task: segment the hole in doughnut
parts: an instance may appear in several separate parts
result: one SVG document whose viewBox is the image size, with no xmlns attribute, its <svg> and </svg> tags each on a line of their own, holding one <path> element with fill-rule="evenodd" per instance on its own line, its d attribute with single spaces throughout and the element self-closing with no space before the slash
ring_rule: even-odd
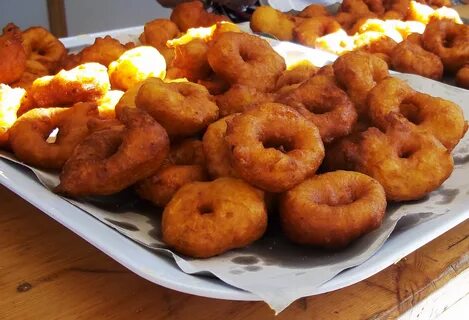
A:
<svg viewBox="0 0 469 320">
<path fill-rule="evenodd" d="M 399 150 L 398 154 L 399 158 L 403 159 L 407 159 L 409 158 L 417 151 L 416 148 L 408 146 L 404 146 Z"/>
<path fill-rule="evenodd" d="M 207 204 L 202 204 L 198 209 L 200 214 L 202 215 L 206 214 L 210 214 L 214 212 L 214 211 L 211 205 Z"/>
<path fill-rule="evenodd" d="M 351 204 L 360 198 L 360 191 L 358 193 L 349 186 L 341 190 L 340 193 L 330 194 L 312 195 L 314 203 L 321 204 L 333 207 L 343 206 Z"/>
<path fill-rule="evenodd" d="M 283 153 L 287 153 L 293 150 L 294 148 L 291 141 L 285 138 L 275 137 L 268 137 L 262 141 L 263 146 L 265 149 L 272 148 L 278 150 Z"/>
<path fill-rule="evenodd" d="M 249 62 L 251 59 L 251 55 L 247 52 L 242 50 L 241 49 L 239 53 L 240 55 L 240 56 L 244 62 Z"/>
<path fill-rule="evenodd" d="M 321 104 L 315 105 L 308 105 L 307 108 L 309 111 L 317 115 L 319 115 L 327 113 L 333 110 L 333 105 L 329 103 L 326 102 Z"/>
<path fill-rule="evenodd" d="M 38 54 L 42 56 L 46 55 L 46 51 L 42 49 L 41 49 L 37 51 Z"/>
<path fill-rule="evenodd" d="M 454 42 L 456 38 L 456 34 L 450 33 L 443 39 L 443 46 L 446 48 L 452 48 L 454 46 Z"/>
<path fill-rule="evenodd" d="M 409 103 L 402 103 L 399 108 L 401 113 L 403 114 L 406 119 L 413 123 L 417 125 L 421 124 L 423 121 L 419 111 L 419 107 L 413 104 Z"/>
<path fill-rule="evenodd" d="M 57 127 L 53 129 L 49 135 L 46 140 L 47 143 L 52 144 L 56 142 L 57 136 L 59 131 L 59 127 L 58 129 Z"/>
</svg>

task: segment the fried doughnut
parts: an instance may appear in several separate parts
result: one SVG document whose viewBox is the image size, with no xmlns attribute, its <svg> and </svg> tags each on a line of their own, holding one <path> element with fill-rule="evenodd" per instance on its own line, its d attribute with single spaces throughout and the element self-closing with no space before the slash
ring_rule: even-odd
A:
<svg viewBox="0 0 469 320">
<path fill-rule="evenodd" d="M 378 15 L 382 15 L 385 11 L 382 0 L 343 0 L 337 12 L 347 12 L 355 15 L 356 16 L 365 16 L 371 13 Z"/>
<path fill-rule="evenodd" d="M 289 107 L 276 103 L 267 103 L 247 111 L 228 122 L 226 137 L 230 150 L 231 163 L 239 176 L 253 185 L 270 192 L 283 192 L 293 187 L 315 172 L 321 163 L 324 156 L 324 147 L 317 128 L 314 124 Z"/>
<path fill-rule="evenodd" d="M 120 191 L 140 180 L 150 176 L 158 170 L 169 151 L 169 140 L 165 130 L 150 116 L 143 111 L 135 108 L 125 108 L 122 112 L 119 119 L 126 127 L 113 127 L 94 132 L 75 148 L 74 152 L 64 166 L 60 176 L 60 183 L 55 191 L 70 196 L 109 195 Z"/>
<path fill-rule="evenodd" d="M 355 50 L 359 50 L 374 54 L 387 62 L 389 66 L 393 50 L 397 44 L 394 40 L 387 36 L 381 33 L 373 31 L 367 31 L 361 34 L 356 34 L 353 38 Z"/>
<path fill-rule="evenodd" d="M 337 22 L 341 25 L 344 30 L 349 31 L 354 25 L 359 18 L 352 14 L 347 12 L 338 12 L 334 17 Z"/>
<path fill-rule="evenodd" d="M 353 104 L 345 92 L 340 89 L 336 84 L 334 78 L 324 75 L 316 75 L 302 84 L 295 90 L 281 100 L 282 103 L 292 106 L 300 113 L 315 124 L 319 130 L 320 135 L 324 143 L 329 143 L 335 138 L 347 135 L 350 133 L 352 126 L 357 120 L 357 114 Z"/>
<path fill-rule="evenodd" d="M 205 166 L 205 154 L 203 149 L 203 145 L 202 141 L 194 138 L 189 138 L 178 142 L 171 145 L 171 148 L 166 162 L 170 164 L 179 165 L 196 165 Z"/>
<path fill-rule="evenodd" d="M 293 30 L 295 26 L 294 18 L 269 6 L 260 6 L 255 9 L 252 15 L 250 21 L 250 26 L 253 31 L 268 34 L 273 36 L 280 40 L 289 41 L 293 39 Z"/>
<path fill-rule="evenodd" d="M 202 27 L 208 27 L 221 21 L 229 21 L 228 17 L 222 15 L 218 15 L 205 11 L 202 1 L 191 1 L 189 2 L 183 2 L 178 4 L 173 10 L 170 16 L 170 20 L 174 22 L 178 27 L 180 31 L 186 32 L 189 28 Z"/>
<path fill-rule="evenodd" d="M 335 171 L 315 176 L 306 180 L 281 196 L 280 205 L 280 217 L 283 231 L 292 242 L 303 245 L 309 245 L 323 248 L 334 249 L 343 248 L 359 237 L 379 227 L 384 217 L 387 203 L 385 193 L 382 186 L 374 179 L 358 172 L 342 171 Z"/>
<path fill-rule="evenodd" d="M 469 65 L 466 65 L 460 69 L 459 70 L 456 74 L 456 85 L 463 88 L 468 89 L 469 89 Z"/>
<path fill-rule="evenodd" d="M 46 67 L 50 73 L 54 72 L 61 61 L 67 52 L 63 44 L 52 34 L 49 31 L 42 27 L 37 26 L 26 29 L 22 34 L 23 46 L 29 61 L 30 60 L 37 61 Z"/>
<path fill-rule="evenodd" d="M 205 169 L 199 165 L 169 165 L 163 167 L 155 174 L 139 182 L 135 185 L 135 189 L 138 195 L 142 198 L 150 201 L 157 206 L 162 207 L 166 206 L 167 204 L 181 187 L 189 183 L 197 181 L 207 181 L 208 179 Z"/>
<path fill-rule="evenodd" d="M 158 171 L 153 175 L 140 181 L 135 185 L 135 189 L 138 195 L 142 198 L 150 201 L 157 206 L 163 207 L 168 203 L 179 188 L 188 183 L 196 181 L 207 181 L 208 179 L 205 167 L 205 157 L 201 141 L 194 139 L 187 139 L 171 147 L 168 157 Z"/>
<path fill-rule="evenodd" d="M 117 40 L 108 35 L 103 38 L 99 37 L 95 39 L 94 43 L 92 45 L 85 48 L 80 52 L 79 57 L 79 64 L 94 62 L 99 63 L 107 67 L 112 62 L 118 59 L 127 49 L 126 47 Z"/>
<path fill-rule="evenodd" d="M 89 131 L 87 125 L 88 121 L 92 118 L 98 118 L 98 113 L 97 106 L 93 103 L 78 103 L 70 108 L 38 108 L 30 110 L 21 116 L 10 129 L 10 133 L 9 142 L 14 153 L 17 158 L 27 164 L 43 168 L 56 169 L 60 169 L 71 155 L 75 147 L 88 135 Z M 48 142 L 49 135 L 58 127 L 58 132 L 54 143 Z"/>
<path fill-rule="evenodd" d="M 387 199 L 393 201 L 403 201 L 419 199 L 440 186 L 450 175 L 453 170 L 453 162 L 450 152 L 431 134 L 416 130 L 409 124 L 393 116 L 388 119 L 390 123 L 385 134 L 376 128 L 370 128 L 361 134 L 361 141 L 359 145 L 358 157 L 350 160 L 355 163 L 355 170 L 364 173 L 378 180 L 385 190 Z"/>
<path fill-rule="evenodd" d="M 152 46 L 159 50 L 163 49 L 168 48 L 166 45 L 167 41 L 176 38 L 180 32 L 176 24 L 170 20 L 166 19 L 155 19 L 148 22 L 144 24 L 144 31 L 139 38 L 142 44 Z"/>
<path fill-rule="evenodd" d="M 207 59 L 208 45 L 203 39 L 195 39 L 185 44 L 174 47 L 175 55 L 171 67 L 179 69 L 178 74 L 178 78 L 185 78 L 192 82 L 196 82 L 209 76 L 212 71 Z"/>
<path fill-rule="evenodd" d="M 441 79 L 443 75 L 443 63 L 439 57 L 431 52 L 424 50 L 421 45 L 411 42 L 415 40 L 405 40 L 396 46 L 392 52 L 391 59 L 391 64 L 393 69 L 400 72 L 416 74 L 425 77 L 437 80 Z"/>
<path fill-rule="evenodd" d="M 219 95 L 225 93 L 230 87 L 230 85 L 224 80 L 219 76 L 212 72 L 209 76 L 204 79 L 198 79 L 197 83 L 204 86 L 208 90 L 210 94 L 215 95 Z"/>
<path fill-rule="evenodd" d="M 414 91 L 405 81 L 395 78 L 387 78 L 375 86 L 369 93 L 368 98 L 371 119 L 373 124 L 384 130 L 389 126 L 389 115 L 396 114 L 407 121 L 414 124 L 419 129 L 428 132 L 436 137 L 448 150 L 452 150 L 463 136 L 467 129 L 467 123 L 465 122 L 463 113 L 460 107 L 454 103 L 440 98 L 430 96 L 426 94 Z"/>
<path fill-rule="evenodd" d="M 176 24 L 170 20 L 166 19 L 155 19 L 144 24 L 144 31 L 139 38 L 142 44 L 151 46 L 156 48 L 162 54 L 166 61 L 166 65 L 170 65 L 174 57 L 174 49 L 168 47 L 166 43 L 170 40 L 178 36 L 180 32 Z"/>
<path fill-rule="evenodd" d="M 115 107 L 115 113 L 118 118 L 120 117 L 120 114 L 122 110 L 126 107 L 131 107 L 135 108 L 136 107 L 135 100 L 137 95 L 140 88 L 144 82 L 145 81 L 141 81 L 136 84 L 130 88 L 125 92 L 117 103 Z"/>
<path fill-rule="evenodd" d="M 220 35 L 213 43 L 208 52 L 208 61 L 213 70 L 224 79 L 231 84 L 239 84 L 258 89 L 262 91 L 274 89 L 276 81 L 278 77 L 285 68 L 285 61 L 279 54 L 275 52 L 268 42 L 258 37 L 244 33 L 227 32 Z"/>
<path fill-rule="evenodd" d="M 298 17 L 307 18 L 312 18 L 322 16 L 329 16 L 328 12 L 324 6 L 319 4 L 311 4 L 307 6 L 299 13 L 298 12 Z"/>
<path fill-rule="evenodd" d="M 26 68 L 26 54 L 22 45 L 21 32 L 18 27 L 11 23 L 10 23 L 3 28 L 3 32 L 0 38 L 0 83 L 6 84 L 10 84 L 20 79 Z"/>
<path fill-rule="evenodd" d="M 389 76 L 388 68 L 385 61 L 373 55 L 362 52 L 351 52 L 345 54 L 337 59 L 333 64 L 334 72 L 337 81 L 345 88 L 347 93 L 354 104 L 359 115 L 368 114 L 366 101 L 368 93 L 379 81 Z"/>
<path fill-rule="evenodd" d="M 17 118 L 17 112 L 21 105 L 26 95 L 26 91 L 21 88 L 12 88 L 9 86 L 4 84 L 0 84 L 0 147 L 4 147 L 8 144 L 9 132 L 10 127 L 14 124 Z"/>
<path fill-rule="evenodd" d="M 294 30 L 294 36 L 297 41 L 301 44 L 309 46 L 314 47 L 317 39 L 318 38 L 337 31 L 341 29 L 340 25 L 334 18 L 327 16 L 322 16 L 313 18 L 306 19 L 297 25 Z"/>
<path fill-rule="evenodd" d="M 427 50 L 432 52 L 440 57 L 446 69 L 452 72 L 456 71 L 469 61 L 469 26 L 465 25 L 457 24 L 449 20 L 434 20 L 428 24 L 422 37 L 423 47 Z"/>
<path fill-rule="evenodd" d="M 110 88 L 110 85 L 106 68 L 100 64 L 94 63 L 88 63 L 79 66 L 68 71 L 62 70 L 54 76 L 47 76 L 39 78 L 34 81 L 30 90 L 30 94 L 38 107 L 45 107 L 67 105 L 79 102 L 87 102 L 96 101 L 102 98 Z"/>
<path fill-rule="evenodd" d="M 216 102 L 219 108 L 220 112 L 220 116 L 223 117 L 234 113 L 238 113 L 243 112 L 251 108 L 263 103 L 272 102 L 275 100 L 274 94 L 262 92 L 254 88 L 241 85 L 233 85 L 230 89 L 221 95 L 216 96 Z"/>
<path fill-rule="evenodd" d="M 394 17 L 394 19 L 403 20 L 404 17 L 406 17 L 409 11 L 410 5 L 410 0 L 383 0 L 383 4 L 386 12 L 383 16 L 386 18 L 387 17 Z"/>
<path fill-rule="evenodd" d="M 206 258 L 220 254 L 232 249 L 245 247 L 261 237 L 265 232 L 267 225 L 267 215 L 263 192 L 238 179 L 224 177 L 211 182 L 195 182 L 185 185 L 176 193 L 163 212 L 162 223 L 162 232 L 163 240 L 168 246 L 185 255 L 198 258 Z"/>
<path fill-rule="evenodd" d="M 110 64 L 108 72 L 110 81 L 113 88 L 125 91 L 127 90 L 139 82 L 151 77 L 164 78 L 166 73 L 166 63 L 164 57 L 154 48 L 150 46 L 141 46 L 127 51 L 123 54 L 115 61 Z"/>
<path fill-rule="evenodd" d="M 214 121 L 218 118 L 218 106 L 213 102 L 213 98 L 203 86 L 193 83 L 188 82 L 174 83 L 165 83 L 157 78 L 148 78 L 142 85 L 136 97 L 135 103 L 137 107 L 146 111 L 162 125 L 167 131 L 170 136 L 190 136 L 204 129 L 210 123 Z"/>
<path fill-rule="evenodd" d="M 238 175 L 232 166 L 230 160 L 230 152 L 229 147 L 225 139 L 227 127 L 227 122 L 234 118 L 237 114 L 233 114 L 216 121 L 209 125 L 203 137 L 203 148 L 207 164 L 207 169 L 211 177 L 215 178 L 227 176 L 238 178 Z"/>
<path fill-rule="evenodd" d="M 299 64 L 288 68 L 288 70 L 283 71 L 277 80 L 276 85 L 276 90 L 279 90 L 284 87 L 296 84 L 299 84 L 313 77 L 320 68 L 315 66 L 310 63 L 301 63 Z"/>
</svg>

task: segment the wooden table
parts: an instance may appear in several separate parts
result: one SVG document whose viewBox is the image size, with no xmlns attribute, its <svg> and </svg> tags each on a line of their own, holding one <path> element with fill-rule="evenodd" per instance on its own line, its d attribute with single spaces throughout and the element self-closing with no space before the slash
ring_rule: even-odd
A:
<svg viewBox="0 0 469 320">
<path fill-rule="evenodd" d="M 62 226 L 0 185 L 0 319 L 227 319 L 273 319 L 274 315 L 267 305 L 261 302 L 242 302 L 218 300 L 188 295 L 164 288 L 144 280 L 123 267 Z M 385 319 L 399 315 L 423 299 L 469 267 L 469 220 L 374 276 L 355 285 L 333 292 L 298 300 L 275 319 Z"/>
</svg>

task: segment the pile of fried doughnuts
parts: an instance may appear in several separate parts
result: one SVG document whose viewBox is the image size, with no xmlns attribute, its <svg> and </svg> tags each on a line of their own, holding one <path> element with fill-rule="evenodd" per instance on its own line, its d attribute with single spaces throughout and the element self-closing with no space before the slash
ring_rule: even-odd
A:
<svg viewBox="0 0 469 320">
<path fill-rule="evenodd" d="M 123 44 L 109 36 L 101 38 L 79 52 L 68 54 L 55 45 L 60 40 L 44 37 L 45 44 L 31 35 L 44 34 L 42 29 L 30 28 L 28 36 L 12 25 L 5 27 L 0 49 L 10 52 L 0 66 L 12 71 L 0 86 L 0 148 L 11 152 L 24 164 L 60 173 L 60 184 L 53 190 L 63 196 L 77 198 L 113 195 L 129 188 L 137 196 L 162 209 L 162 238 L 169 248 L 191 257 L 206 258 L 249 245 L 263 236 L 273 215 L 278 215 L 284 235 L 294 243 L 327 249 L 341 249 L 381 225 L 388 201 L 406 201 L 419 199 L 440 186 L 454 170 L 451 152 L 468 129 L 461 108 L 452 102 L 415 91 L 404 82 L 389 75 L 387 62 L 378 55 L 362 51 L 346 53 L 330 65 L 319 68 L 305 62 L 287 68 L 285 61 L 264 39 L 241 31 L 234 25 L 215 15 L 199 12 L 202 7 L 195 1 L 184 4 L 195 11 L 190 22 L 183 10 L 175 10 L 170 20 L 156 19 L 146 25 L 138 43 Z M 320 7 L 314 5 L 299 15 L 301 19 L 324 13 Z M 461 81 L 467 81 L 467 64 L 462 66 Z M 35 65 L 46 74 L 35 73 L 27 65 Z M 187 29 L 202 24 L 210 24 L 205 28 Z"/>
<path fill-rule="evenodd" d="M 463 66 L 469 64 L 469 26 L 463 24 L 457 12 L 450 8 L 450 1 L 420 1 L 398 0 L 394 1 L 376 0 L 343 0 L 335 16 L 320 5 L 312 4 L 296 15 L 281 12 L 267 6 L 257 7 L 251 18 L 250 24 L 253 31 L 271 35 L 281 40 L 294 41 L 304 45 L 329 51 L 338 55 L 353 51 L 365 51 L 377 55 L 388 63 L 389 67 L 396 71 L 415 74 L 441 81 L 445 73 L 453 78 L 457 86 L 469 89 L 467 81 L 461 79 L 465 73 Z"/>
</svg>

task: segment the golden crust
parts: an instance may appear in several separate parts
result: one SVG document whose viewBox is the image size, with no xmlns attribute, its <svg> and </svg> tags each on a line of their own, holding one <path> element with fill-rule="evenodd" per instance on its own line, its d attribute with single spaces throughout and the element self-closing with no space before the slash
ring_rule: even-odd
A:
<svg viewBox="0 0 469 320">
<path fill-rule="evenodd" d="M 230 148 L 231 162 L 239 176 L 255 186 L 270 192 L 284 192 L 314 173 L 321 163 L 324 156 L 324 147 L 317 128 L 314 124 L 299 114 L 294 109 L 284 105 L 275 103 L 267 103 L 245 112 L 233 118 L 228 124 L 226 140 Z"/>
<path fill-rule="evenodd" d="M 263 192 L 238 179 L 230 178 L 220 178 L 211 182 L 195 182 L 187 184 L 177 191 L 164 210 L 162 220 L 162 233 L 164 242 L 169 246 L 182 254 L 199 258 L 206 258 L 221 254 L 231 249 L 245 247 L 261 237 L 265 232 L 267 225 L 267 216 Z"/>
<path fill-rule="evenodd" d="M 283 230 L 288 238 L 295 243 L 332 249 L 344 247 L 357 238 L 379 227 L 385 214 L 386 204 L 386 197 L 382 186 L 374 179 L 358 172 L 342 171 L 336 171 L 315 176 L 306 180 L 297 186 L 283 194 L 280 201 L 280 216 Z"/>
</svg>

